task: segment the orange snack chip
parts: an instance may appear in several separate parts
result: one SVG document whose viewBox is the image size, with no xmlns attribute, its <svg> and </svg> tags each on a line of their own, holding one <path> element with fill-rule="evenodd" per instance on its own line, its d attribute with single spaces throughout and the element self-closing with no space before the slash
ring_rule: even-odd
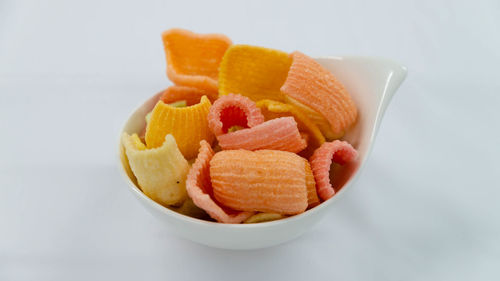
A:
<svg viewBox="0 0 500 281">
<path fill-rule="evenodd" d="M 340 82 L 335 77 L 333 74 L 323 67 L 313 59 L 295 50 L 291 55 L 293 61 L 287 78 L 281 89 L 282 93 L 287 95 L 308 106 L 320 113 L 327 119 L 331 127 L 333 133 L 337 135 L 342 133 L 355 122 L 357 115 L 357 110 L 353 100 Z"/>
<path fill-rule="evenodd" d="M 306 141 L 301 136 L 297 127 L 297 124 L 293 117 L 281 117 L 275 119 L 269 120 L 254 127 L 240 130 L 233 132 L 217 136 L 217 139 L 219 144 L 223 150 L 240 149 L 252 150 L 269 149 L 287 151 L 296 153 L 304 149 L 307 145 Z"/>
<path fill-rule="evenodd" d="M 200 142 L 200 150 L 195 162 L 189 171 L 186 182 L 186 187 L 188 195 L 193 201 L 195 205 L 204 210 L 213 218 L 218 221 L 224 223 L 240 223 L 252 216 L 255 212 L 239 212 L 220 205 L 213 197 L 213 191 L 211 181 L 209 165 L 214 153 L 209 143 L 204 140 Z"/>
<path fill-rule="evenodd" d="M 304 158 L 305 166 L 305 172 L 306 180 L 307 192 L 308 204 L 308 208 L 311 208 L 316 206 L 320 204 L 320 202 L 319 198 L 317 194 L 316 186 L 316 182 L 309 162 L 305 159 Z"/>
<path fill-rule="evenodd" d="M 326 140 L 331 141 L 342 137 L 345 132 L 342 132 L 335 134 L 332 129 L 328 121 L 325 117 L 316 111 L 294 99 L 288 96 L 285 96 L 285 102 L 288 104 L 293 106 L 301 112 L 306 116 L 316 125 Z"/>
<path fill-rule="evenodd" d="M 316 183 L 317 192 L 320 198 L 324 201 L 332 197 L 335 193 L 335 189 L 330 182 L 330 169 L 332 161 L 342 165 L 348 162 L 354 161 L 357 157 L 357 152 L 348 142 L 344 141 L 334 140 L 336 141 L 324 143 L 321 147 L 316 150 L 310 160 L 311 167 Z"/>
<path fill-rule="evenodd" d="M 262 99 L 284 100 L 280 88 L 285 81 L 292 61 L 288 54 L 284 52 L 276 50 L 260 47 L 244 45 L 234 45 L 229 47 L 223 58 L 220 66 L 219 79 L 219 91 L 220 95 L 225 95 L 231 93 L 237 93 L 248 97 L 255 102 Z"/>
<path fill-rule="evenodd" d="M 230 128 L 234 126 L 239 126 L 245 128 L 251 128 L 264 122 L 264 117 L 259 109 L 255 104 L 255 103 L 248 98 L 240 95 L 228 94 L 229 95 L 223 96 L 216 100 L 210 110 L 208 117 L 208 123 L 211 130 L 216 136 L 227 133 Z"/>
<path fill-rule="evenodd" d="M 162 33 L 162 37 L 166 56 L 167 66 L 167 77 L 176 84 L 198 88 L 217 94 L 218 74 L 219 65 L 226 50 L 232 43 L 230 39 L 224 35 L 218 34 L 199 34 L 186 30 L 175 28 L 166 31 Z"/>
<path fill-rule="evenodd" d="M 299 214 L 306 210 L 308 203 L 304 162 L 303 158 L 291 152 L 272 150 L 249 151 L 245 150 L 227 150 L 216 153 L 210 162 L 210 174 L 215 198 L 224 205 L 236 210 L 247 211 L 255 211 L 285 214 Z"/>
<path fill-rule="evenodd" d="M 217 95 L 205 90 L 197 88 L 185 86 L 173 85 L 163 91 L 163 93 L 160 99 L 166 104 L 169 104 L 180 101 L 186 101 L 187 106 L 195 105 L 200 102 L 202 96 L 206 95 L 212 103 L 217 99 Z"/>
<path fill-rule="evenodd" d="M 307 157 L 311 156 L 315 149 L 325 142 L 325 139 L 318 127 L 303 113 L 299 109 L 292 105 L 266 99 L 257 102 L 256 104 L 260 109 L 266 120 L 274 119 L 276 118 L 290 116 L 294 117 L 294 118 L 297 123 L 298 128 L 301 133 L 305 133 L 307 137 L 303 137 L 307 142 L 307 148 L 300 154 Z"/>
<path fill-rule="evenodd" d="M 153 109 L 151 117 L 146 129 L 146 144 L 148 148 L 154 148 L 160 146 L 166 134 L 171 134 L 174 136 L 183 155 L 188 159 L 195 157 L 200 146 L 200 141 L 205 140 L 212 144 L 214 137 L 208 126 L 207 116 L 211 106 L 210 102 L 206 96 L 203 96 L 198 104 L 186 107 L 179 108 L 166 105 L 161 99 Z"/>
</svg>

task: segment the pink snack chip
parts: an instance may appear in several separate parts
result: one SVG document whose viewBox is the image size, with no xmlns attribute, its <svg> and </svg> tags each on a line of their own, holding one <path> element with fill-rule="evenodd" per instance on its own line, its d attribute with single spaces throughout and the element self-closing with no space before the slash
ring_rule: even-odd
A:
<svg viewBox="0 0 500 281">
<path fill-rule="evenodd" d="M 209 143 L 204 140 L 200 142 L 200 148 L 198 156 L 188 173 L 186 183 L 186 187 L 189 197 L 191 197 L 196 206 L 204 210 L 213 218 L 219 222 L 226 223 L 240 223 L 242 222 L 254 214 L 254 212 L 246 212 L 236 211 L 220 205 L 213 197 L 213 191 L 210 176 L 210 169 L 209 164 L 214 154 L 214 153 Z"/>
<path fill-rule="evenodd" d="M 255 126 L 264 122 L 264 117 L 255 103 L 248 98 L 240 95 L 228 94 L 217 99 L 212 106 L 208 115 L 208 125 L 212 132 L 217 136 L 227 133 L 228 129 L 234 126 L 240 126 L 246 128 L 250 128 Z"/>
<path fill-rule="evenodd" d="M 275 150 L 287 151 L 296 153 L 302 150 L 307 146 L 307 142 L 302 137 L 298 129 L 296 121 L 293 117 L 281 117 L 279 118 L 269 120 L 254 127 L 240 130 L 230 133 L 217 136 L 219 144 L 223 150 L 243 149 L 250 150 L 268 149 Z"/>
<path fill-rule="evenodd" d="M 333 162 L 343 165 L 348 162 L 354 161 L 357 157 L 358 153 L 348 142 L 336 140 L 332 142 L 326 142 L 316 149 L 310 159 L 311 168 L 316 182 L 317 193 L 323 201 L 324 201 L 330 198 L 335 194 L 335 190 L 330 181 L 330 167 Z"/>
</svg>

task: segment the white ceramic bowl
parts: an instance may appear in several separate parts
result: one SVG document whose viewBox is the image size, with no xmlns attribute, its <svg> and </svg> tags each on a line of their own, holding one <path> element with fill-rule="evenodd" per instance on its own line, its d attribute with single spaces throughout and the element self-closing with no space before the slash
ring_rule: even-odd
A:
<svg viewBox="0 0 500 281">
<path fill-rule="evenodd" d="M 355 126 L 343 137 L 350 142 L 359 152 L 358 162 L 345 170 L 346 178 L 340 183 L 344 186 L 334 197 L 318 206 L 299 215 L 276 221 L 254 224 L 224 224 L 200 220 L 177 213 L 158 204 L 143 194 L 130 179 L 123 163 L 119 161 L 120 169 L 129 189 L 142 204 L 150 212 L 171 230 L 178 235 L 190 240 L 213 247 L 229 249 L 253 249 L 267 247 L 286 242 L 299 236 L 316 224 L 342 195 L 349 190 L 359 175 L 369 154 L 385 110 L 395 92 L 406 76 L 407 71 L 405 67 L 389 60 L 369 57 L 323 57 L 315 59 L 329 70 L 341 81 L 352 96 L 359 110 L 359 118 Z M 138 133 L 145 124 L 144 117 L 153 107 L 158 98 L 159 93 L 151 98 L 133 112 L 125 124 L 122 132 L 133 133 Z M 120 160 L 123 152 L 120 145 Z"/>
</svg>

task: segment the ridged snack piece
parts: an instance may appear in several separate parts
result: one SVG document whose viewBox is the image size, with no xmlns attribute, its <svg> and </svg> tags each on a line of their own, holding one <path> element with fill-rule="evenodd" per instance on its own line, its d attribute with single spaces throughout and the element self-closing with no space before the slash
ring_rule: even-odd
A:
<svg viewBox="0 0 500 281">
<path fill-rule="evenodd" d="M 187 176 L 186 187 L 189 196 L 193 201 L 196 206 L 206 211 L 211 217 L 219 222 L 226 223 L 240 223 L 252 216 L 255 212 L 243 212 L 235 211 L 223 206 L 213 198 L 213 192 L 210 174 L 210 162 L 214 154 L 214 153 L 210 145 L 205 141 L 201 141 L 199 153 Z"/>
<path fill-rule="evenodd" d="M 257 213 L 244 221 L 245 224 L 252 223 L 259 223 L 277 220 L 287 217 L 283 215 L 276 213 Z"/>
<path fill-rule="evenodd" d="M 308 204 L 304 162 L 303 158 L 291 152 L 272 150 L 249 151 L 245 150 L 227 150 L 216 153 L 210 162 L 210 174 L 215 198 L 224 205 L 236 210 L 247 211 L 254 211 L 285 214 L 298 214 L 305 211 Z"/>
<path fill-rule="evenodd" d="M 190 106 L 196 104 L 200 102 L 202 96 L 206 95 L 212 103 L 214 101 L 219 97 L 217 95 L 205 90 L 197 88 L 185 86 L 173 85 L 165 89 L 160 99 L 166 104 L 169 104 L 180 101 L 185 100 L 187 105 Z"/>
<path fill-rule="evenodd" d="M 317 192 L 316 186 L 316 182 L 309 162 L 307 159 L 304 159 L 305 169 L 305 176 L 307 191 L 308 204 L 308 208 L 311 208 L 316 206 L 320 204 L 320 201 Z"/>
<path fill-rule="evenodd" d="M 342 132 L 336 134 L 333 132 L 329 122 L 325 117 L 316 111 L 294 99 L 288 96 L 285 96 L 285 102 L 290 105 L 293 106 L 301 112 L 315 124 L 318 128 L 324 137 L 325 141 L 330 141 L 341 138 L 345 134 Z"/>
<path fill-rule="evenodd" d="M 162 33 L 162 37 L 167 63 L 167 75 L 171 81 L 178 85 L 183 85 L 203 89 L 212 93 L 217 93 L 218 89 L 218 72 L 220 63 L 225 52 L 232 43 L 230 39 L 224 35 L 218 34 L 199 34 L 186 30 L 175 28 L 166 31 Z"/>
<path fill-rule="evenodd" d="M 211 131 L 217 136 L 227 133 L 230 128 L 234 126 L 239 126 L 245 128 L 251 128 L 264 122 L 264 117 L 259 109 L 255 104 L 255 103 L 248 98 L 240 95 L 228 94 L 229 95 L 223 96 L 216 100 L 210 110 L 208 117 L 208 124 Z"/>
<path fill-rule="evenodd" d="M 348 142 L 336 140 L 332 142 L 325 142 L 321 147 L 316 150 L 310 160 L 311 167 L 316 183 L 317 192 L 320 198 L 324 201 L 332 197 L 335 193 L 335 189 L 330 182 L 330 169 L 332 161 L 339 164 L 343 165 L 348 162 L 354 161 L 357 157 L 358 153 Z"/>
<path fill-rule="evenodd" d="M 283 100 L 283 96 L 279 90 L 285 81 L 292 61 L 287 53 L 280 51 L 261 47 L 245 45 L 233 45 L 228 49 L 223 58 L 220 66 L 219 79 L 219 95 L 225 95 L 231 93 L 237 93 L 248 97 L 254 101 L 264 99 Z"/>
<path fill-rule="evenodd" d="M 210 102 L 206 96 L 203 96 L 198 104 L 182 108 L 178 108 L 167 105 L 160 100 L 153 109 L 150 121 L 147 125 L 145 138 L 147 147 L 152 148 L 160 146 L 166 134 L 172 134 L 176 140 L 180 150 L 184 156 L 188 159 L 196 157 L 200 145 L 199 144 L 201 140 L 205 140 L 212 144 L 214 137 L 208 126 L 207 116 L 211 106 Z"/>
<path fill-rule="evenodd" d="M 342 84 L 337 80 L 333 74 L 323 67 L 313 59 L 295 50 L 291 55 L 293 60 L 285 82 L 281 88 L 282 93 L 291 97 L 317 111 L 327 119 L 334 134 L 341 134 L 354 123 L 357 117 L 357 110 L 353 100 Z"/>
<path fill-rule="evenodd" d="M 186 188 L 186 177 L 189 170 L 189 164 L 178 149 L 176 142 L 173 136 L 169 134 L 165 136 L 163 144 L 159 148 L 148 149 L 140 142 L 139 137 L 135 134 L 131 136 L 124 132 L 121 141 L 126 153 L 131 169 L 137 180 L 140 189 L 149 197 L 153 200 L 165 206 L 172 205 L 178 205 L 184 202 L 187 197 Z"/>
<path fill-rule="evenodd" d="M 269 120 L 277 118 L 282 117 L 292 116 L 297 123 L 298 128 L 301 133 L 305 133 L 306 137 L 302 136 L 307 142 L 307 148 L 300 154 L 305 157 L 310 157 L 314 151 L 316 149 L 325 142 L 325 139 L 318 127 L 303 113 L 299 109 L 292 105 L 266 99 L 266 100 L 257 101 L 256 105 L 260 108 L 265 120 Z"/>
<path fill-rule="evenodd" d="M 275 119 L 269 120 L 254 127 L 239 130 L 229 133 L 217 136 L 218 143 L 223 150 L 243 149 L 250 150 L 270 149 L 277 150 L 287 151 L 296 153 L 301 151 L 308 145 L 299 132 L 296 122 L 293 117 L 281 117 Z"/>
</svg>

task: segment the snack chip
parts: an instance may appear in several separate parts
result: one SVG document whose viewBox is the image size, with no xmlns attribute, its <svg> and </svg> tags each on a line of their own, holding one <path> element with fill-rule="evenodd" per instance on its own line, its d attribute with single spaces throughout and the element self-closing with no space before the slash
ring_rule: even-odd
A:
<svg viewBox="0 0 500 281">
<path fill-rule="evenodd" d="M 228 94 L 217 99 L 212 106 L 208 115 L 208 124 L 212 132 L 217 136 L 227 133 L 230 127 L 239 126 L 245 128 L 251 128 L 264 122 L 264 117 L 259 109 L 255 104 L 255 103 L 246 97 L 240 95 Z"/>
<path fill-rule="evenodd" d="M 169 134 L 165 136 L 163 144 L 159 148 L 147 149 L 136 134 L 130 135 L 123 133 L 122 138 L 122 143 L 125 149 L 126 155 L 129 161 L 130 167 L 137 180 L 139 186 L 144 193 L 153 200 L 163 205 L 177 205 L 182 203 L 187 197 L 185 181 L 189 168 L 188 163 L 179 150 L 173 136 Z"/>
<path fill-rule="evenodd" d="M 337 133 L 338 134 L 333 133 L 332 129 L 328 121 L 325 117 L 316 111 L 294 99 L 288 96 L 285 96 L 285 102 L 288 104 L 293 106 L 305 115 L 310 121 L 316 125 L 324 137 L 325 141 L 331 141 L 342 137 L 345 132 Z"/>
<path fill-rule="evenodd" d="M 145 138 L 147 147 L 152 148 L 160 146 L 165 135 L 170 134 L 174 136 L 183 155 L 188 159 L 195 157 L 199 148 L 201 140 L 206 140 L 212 144 L 214 137 L 208 126 L 207 116 L 211 106 L 210 102 L 206 96 L 203 96 L 198 104 L 182 108 L 178 108 L 167 105 L 161 100 L 157 103 L 152 112 L 151 119 L 147 126 Z"/>
<path fill-rule="evenodd" d="M 262 213 L 262 212 L 254 215 L 244 221 L 245 224 L 252 223 L 259 223 L 277 220 L 284 218 L 285 218 L 285 216 L 281 214 L 275 213 Z"/>
<path fill-rule="evenodd" d="M 330 168 L 332 161 L 342 165 L 348 162 L 354 161 L 357 157 L 357 152 L 348 142 L 336 140 L 332 142 L 326 142 L 321 147 L 316 150 L 310 160 L 311 167 L 316 183 L 317 192 L 320 198 L 324 201 L 330 198 L 335 194 L 335 190 L 330 181 Z"/>
<path fill-rule="evenodd" d="M 209 143 L 203 140 L 200 143 L 199 153 L 187 176 L 186 187 L 189 196 L 193 201 L 195 205 L 204 210 L 213 218 L 219 222 L 228 223 L 240 223 L 253 215 L 253 212 L 239 212 L 219 205 L 213 198 L 213 192 L 210 175 L 210 169 L 209 165 L 214 153 Z"/>
<path fill-rule="evenodd" d="M 269 149 L 287 151 L 296 153 L 304 149 L 307 145 L 306 141 L 301 136 L 297 127 L 297 124 L 293 117 L 281 117 L 275 119 L 269 120 L 254 127 L 240 130 L 233 132 L 217 136 L 217 139 L 219 144 L 223 150 L 240 149 L 252 150 Z"/>
<path fill-rule="evenodd" d="M 166 104 L 171 104 L 180 101 L 185 101 L 187 106 L 195 105 L 200 102 L 202 96 L 206 95 L 209 99 L 212 102 L 216 100 L 218 96 L 205 90 L 200 89 L 192 87 L 175 85 L 171 85 L 163 93 L 160 99 Z"/>
<path fill-rule="evenodd" d="M 269 120 L 281 117 L 292 116 L 297 123 L 298 128 L 300 132 L 307 135 L 302 137 L 307 141 L 307 148 L 301 152 L 301 156 L 303 154 L 307 157 L 311 156 L 315 149 L 325 142 L 325 139 L 317 126 L 303 113 L 299 109 L 292 105 L 270 100 L 261 100 L 256 103 L 257 107 L 259 107 L 266 120 Z"/>
<path fill-rule="evenodd" d="M 291 55 L 293 60 L 286 80 L 281 89 L 282 93 L 287 95 L 308 106 L 320 113 L 327 119 L 331 127 L 332 131 L 335 135 L 340 135 L 355 122 L 357 115 L 357 110 L 355 105 L 349 94 L 333 74 L 311 58 L 295 50 Z"/>
<path fill-rule="evenodd" d="M 283 97 L 280 88 L 285 81 L 292 61 L 288 54 L 284 52 L 276 50 L 260 47 L 244 45 L 232 45 L 226 52 L 221 62 L 219 76 L 219 95 L 225 95 L 231 93 L 237 93 L 248 97 L 255 102 L 262 99 L 270 99 L 282 101 Z"/>
<path fill-rule="evenodd" d="M 320 201 L 317 194 L 316 186 L 316 182 L 309 162 L 305 159 L 304 159 L 306 182 L 307 192 L 308 204 L 308 208 L 312 208 L 320 204 Z"/>
<path fill-rule="evenodd" d="M 167 66 L 167 77 L 176 84 L 193 87 L 205 90 L 210 92 L 216 94 L 218 90 L 218 73 L 219 65 L 226 50 L 232 43 L 230 39 L 224 35 L 218 34 L 198 34 L 187 30 L 179 29 L 171 29 L 162 33 L 162 37 L 166 56 Z"/>
<path fill-rule="evenodd" d="M 305 177 L 304 159 L 291 152 L 272 150 L 260 150 L 255 152 L 246 150 L 227 150 L 216 153 L 210 162 L 210 175 L 213 188 L 214 197 L 224 205 L 236 210 L 247 211 L 255 211 L 286 214 L 299 214 L 306 210 L 308 201 Z"/>
</svg>

